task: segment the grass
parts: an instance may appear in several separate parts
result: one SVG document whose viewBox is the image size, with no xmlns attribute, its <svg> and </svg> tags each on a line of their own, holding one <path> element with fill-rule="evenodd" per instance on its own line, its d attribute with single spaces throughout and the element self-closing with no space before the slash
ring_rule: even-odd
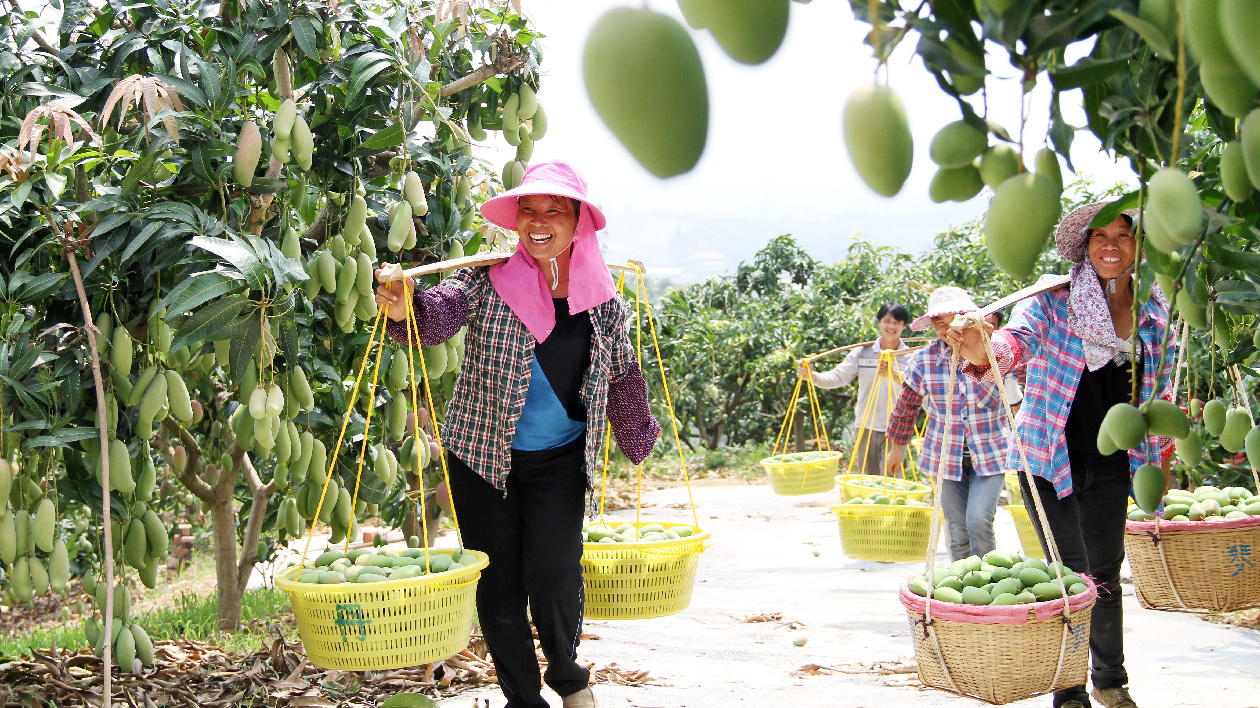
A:
<svg viewBox="0 0 1260 708">
<path fill-rule="evenodd" d="M 244 628 L 256 619 L 264 630 L 267 623 L 290 611 L 287 596 L 276 589 L 260 589 L 247 590 L 242 600 L 242 630 L 232 633 L 216 633 L 214 629 L 217 606 L 215 594 L 201 595 L 182 593 L 174 597 L 174 604 L 137 614 L 133 620 L 143 626 L 154 640 L 186 638 L 213 643 L 221 649 L 234 652 L 253 651 L 259 648 L 259 633 Z M 77 621 L 47 628 L 33 629 L 8 637 L 0 637 L 0 657 L 13 657 L 30 654 L 30 650 L 44 650 L 54 646 L 66 648 L 84 647 L 87 642 L 82 622 Z M 288 639 L 297 631 L 287 624 L 279 624 Z"/>
</svg>

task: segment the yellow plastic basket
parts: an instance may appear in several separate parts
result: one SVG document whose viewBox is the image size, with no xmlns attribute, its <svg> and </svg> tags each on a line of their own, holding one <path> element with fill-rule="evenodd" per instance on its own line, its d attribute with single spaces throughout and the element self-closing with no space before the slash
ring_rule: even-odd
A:
<svg viewBox="0 0 1260 708">
<path fill-rule="evenodd" d="M 847 502 L 855 498 L 866 498 L 882 493 L 890 497 L 900 496 L 908 500 L 925 501 L 931 495 L 931 486 L 922 483 L 893 477 L 860 474 L 836 475 L 835 480 L 841 487 L 841 502 Z M 913 486 L 911 490 L 895 490 L 893 482 L 903 482 Z"/>
<path fill-rule="evenodd" d="M 628 543 L 585 543 L 582 561 L 584 580 L 584 618 L 589 619 L 616 620 L 644 619 L 671 615 L 686 609 L 690 603 L 700 554 L 707 548 L 704 542 L 710 538 L 710 531 L 697 529 L 691 536 L 663 541 Z M 641 520 L 635 525 L 640 527 L 654 522 Z M 667 528 L 681 524 L 658 522 Z"/>
<path fill-rule="evenodd" d="M 476 585 L 482 571 L 488 564 L 488 556 L 480 551 L 464 550 L 478 558 L 477 564 L 451 571 L 393 581 L 364 584 L 349 583 L 328 585 L 301 583 L 294 579 L 302 568 L 296 567 L 275 576 L 277 586 L 288 594 L 305 651 L 311 662 L 324 668 L 357 671 L 392 669 L 427 664 L 450 657 L 467 647 L 473 621 Z M 449 555 L 455 549 L 432 549 Z"/>
<path fill-rule="evenodd" d="M 1009 470 L 1004 473 L 1005 483 L 1005 487 L 1008 494 L 1008 503 L 1011 505 L 1021 505 L 1023 503 L 1018 471 Z"/>
<path fill-rule="evenodd" d="M 789 496 L 813 494 L 831 491 L 835 484 L 835 476 L 838 470 L 841 454 L 836 451 L 825 451 L 827 456 L 812 460 L 791 462 L 777 462 L 770 458 L 763 459 L 760 464 L 768 475 L 773 490 L 776 494 Z"/>
<path fill-rule="evenodd" d="M 842 504 L 831 508 L 837 517 L 843 549 L 846 556 L 853 559 L 892 562 L 923 562 L 928 552 L 933 507 L 871 504 Z"/>
<path fill-rule="evenodd" d="M 1022 504 L 1016 505 L 1012 504 L 1005 507 L 1012 515 L 1021 544 L 1024 556 L 1040 558 L 1044 560 L 1045 556 L 1028 511 Z"/>
</svg>

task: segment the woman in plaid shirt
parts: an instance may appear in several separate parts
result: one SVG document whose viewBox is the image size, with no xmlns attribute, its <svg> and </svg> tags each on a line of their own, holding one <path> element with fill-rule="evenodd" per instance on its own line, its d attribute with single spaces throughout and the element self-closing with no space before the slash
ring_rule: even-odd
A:
<svg viewBox="0 0 1260 708">
<path fill-rule="evenodd" d="M 950 411 L 945 408 L 951 398 L 949 388 L 951 350 L 940 338 L 915 354 L 906 371 L 904 382 L 889 423 L 888 438 L 894 443 L 887 462 L 891 470 L 901 465 L 903 447 L 912 437 L 919 408 L 926 397 L 928 404 L 927 426 L 918 468 L 935 479 L 939 462 L 944 459 L 943 484 L 940 491 L 953 561 L 973 555 L 981 556 L 995 549 L 993 521 L 1004 480 L 1003 454 L 1009 430 L 997 388 L 992 381 L 979 381 L 957 376 Z M 927 313 L 911 323 L 914 330 L 923 330 L 930 323 L 939 336 L 946 331 L 956 314 L 978 310 L 972 298 L 960 288 L 945 285 L 932 292 Z M 951 424 L 946 428 L 947 413 Z"/>
<path fill-rule="evenodd" d="M 476 589 L 479 620 L 509 708 L 545 707 L 530 625 L 531 616 L 548 664 L 543 680 L 563 699 L 563 708 L 588 708 L 598 705 L 589 687 L 589 671 L 575 661 L 581 630 L 583 594 L 581 525 L 607 422 L 621 450 L 636 464 L 648 456 L 661 428 L 650 412 L 644 380 L 628 336 L 626 303 L 617 295 L 594 233 L 605 226 L 604 214 L 586 199 L 586 182 L 566 163 L 552 162 L 532 165 L 518 186 L 482 204 L 482 215 L 494 224 L 519 232 L 518 248 L 506 263 L 460 270 L 434 287 L 412 295 L 422 345 L 440 344 L 466 325 L 466 354 L 442 429 L 451 481 L 451 496 L 466 546 L 486 552 L 491 560 Z M 376 301 L 388 308 L 391 335 L 408 342 L 403 288 L 381 286 Z"/>
<path fill-rule="evenodd" d="M 1027 368 L 1025 399 L 1016 424 L 1052 534 L 1064 563 L 1075 572 L 1093 575 L 1100 588 L 1091 623 L 1091 675 L 1094 698 L 1109 708 L 1137 708 L 1126 687 L 1128 676 L 1124 669 L 1120 569 L 1124 557 L 1123 534 L 1132 473 L 1143 463 L 1162 464 L 1167 474 L 1172 440 L 1152 437 L 1131 450 L 1104 455 L 1097 448 L 1097 435 L 1104 415 L 1115 403 L 1130 402 L 1132 370 L 1139 370 L 1139 403 L 1158 395 L 1171 400 L 1170 376 L 1175 360 L 1176 341 L 1170 338 L 1167 351 L 1161 352 L 1169 305 L 1157 284 L 1151 284 L 1151 295 L 1133 319 L 1133 281 L 1137 252 L 1132 226 L 1137 210 L 1127 211 L 1104 228 L 1088 228 L 1103 202 L 1076 209 L 1063 220 L 1055 234 L 1060 256 L 1072 263 L 1070 286 L 1025 300 L 1016 307 L 1006 328 L 990 332 L 999 370 L 1005 372 L 1024 364 Z M 976 379 L 992 380 L 993 374 L 977 328 L 951 327 L 943 337 L 968 361 L 963 372 Z M 1054 706 L 1085 708 L 1092 705 L 1084 684 L 1054 694 Z M 1045 547 L 1045 532 L 1036 513 L 1032 520 Z M 1024 467 L 1013 447 L 1009 459 L 1012 468 Z M 1024 499 L 1032 499 L 1027 480 L 1020 476 Z M 1131 358 L 1133 336 L 1138 337 L 1137 360 Z M 1164 368 L 1156 370 L 1164 353 Z"/>
</svg>

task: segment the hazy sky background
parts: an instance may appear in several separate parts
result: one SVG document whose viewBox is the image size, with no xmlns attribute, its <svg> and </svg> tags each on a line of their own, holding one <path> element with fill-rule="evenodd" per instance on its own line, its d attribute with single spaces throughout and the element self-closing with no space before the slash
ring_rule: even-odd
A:
<svg viewBox="0 0 1260 708">
<path fill-rule="evenodd" d="M 914 170 L 899 195 L 891 199 L 875 194 L 859 179 L 848 158 L 839 126 L 843 105 L 853 88 L 871 80 L 876 62 L 862 39 L 869 26 L 855 20 L 847 1 L 792 2 L 788 35 L 778 53 L 763 65 L 745 66 L 729 58 L 708 32 L 691 30 L 704 66 L 709 89 L 710 125 L 705 155 L 690 173 L 662 181 L 641 168 L 597 117 L 583 86 L 581 59 L 588 31 L 604 12 L 623 3 L 604 0 L 525 0 L 524 9 L 544 35 L 540 98 L 551 122 L 547 136 L 536 144 L 533 160 L 566 159 L 582 168 L 610 222 L 602 237 L 610 261 L 643 260 L 651 274 L 690 281 L 725 272 L 779 234 L 792 233 L 810 254 L 828 263 L 842 259 L 853 234 L 916 253 L 929 247 L 935 234 L 983 214 L 992 191 L 987 189 L 967 203 L 932 204 L 926 193 L 936 166 L 928 159 L 929 140 L 942 125 L 962 117 L 955 102 L 943 93 L 912 50 L 918 36 L 910 35 L 890 60 L 890 81 L 906 105 L 915 142 Z M 1020 109 L 1018 72 L 1008 65 L 1004 52 L 988 56 L 989 115 L 1017 137 Z M 1077 169 L 1103 185 L 1134 180 L 1126 165 L 1114 164 L 1091 134 L 1081 130 L 1073 143 L 1072 158 Z M 1045 141 L 1050 92 L 1044 79 L 1030 96 L 1025 137 L 1030 157 Z M 514 151 L 496 133 L 478 153 L 501 166 Z M 1064 95 L 1065 120 L 1083 126 L 1079 91 Z M 643 5 L 683 20 L 673 0 L 653 0 Z M 1074 47 L 1069 62 L 1086 53 L 1090 47 Z"/>
</svg>

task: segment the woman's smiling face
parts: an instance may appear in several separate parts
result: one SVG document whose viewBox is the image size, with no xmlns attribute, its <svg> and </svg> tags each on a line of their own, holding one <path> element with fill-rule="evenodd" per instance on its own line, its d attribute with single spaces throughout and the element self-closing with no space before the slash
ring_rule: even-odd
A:
<svg viewBox="0 0 1260 708">
<path fill-rule="evenodd" d="M 1105 227 L 1095 229 L 1090 233 L 1088 241 L 1088 253 L 1091 263 L 1100 277 L 1106 280 L 1111 280 L 1121 277 L 1133 266 L 1136 256 L 1136 244 L 1129 221 L 1122 215 Z"/>
<path fill-rule="evenodd" d="M 568 198 L 552 195 L 525 195 L 518 200 L 516 224 L 518 233 L 524 242 L 529 255 L 539 262 L 543 263 L 567 251 L 573 240 L 578 219 L 572 204 Z"/>
</svg>

